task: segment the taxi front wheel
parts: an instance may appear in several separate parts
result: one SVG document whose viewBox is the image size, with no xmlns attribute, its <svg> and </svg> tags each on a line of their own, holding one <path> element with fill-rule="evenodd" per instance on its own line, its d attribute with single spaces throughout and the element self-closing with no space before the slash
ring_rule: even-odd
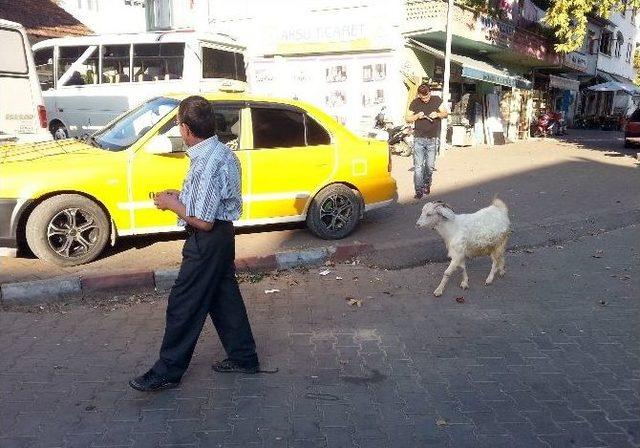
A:
<svg viewBox="0 0 640 448">
<path fill-rule="evenodd" d="M 335 184 L 327 187 L 320 191 L 312 201 L 307 214 L 307 226 L 314 234 L 323 239 L 340 239 L 345 237 L 353 231 L 358 223 L 361 213 L 361 201 L 353 190 L 345 185 L 341 184 Z"/>
<path fill-rule="evenodd" d="M 108 242 L 110 228 L 109 221 L 105 213 L 95 202 L 83 196 L 74 194 L 64 194 L 47 199 L 36 207 L 29 217 L 26 224 L 26 237 L 29 247 L 38 258 L 63 266 L 73 266 L 83 264 L 94 260 L 102 251 Z"/>
</svg>

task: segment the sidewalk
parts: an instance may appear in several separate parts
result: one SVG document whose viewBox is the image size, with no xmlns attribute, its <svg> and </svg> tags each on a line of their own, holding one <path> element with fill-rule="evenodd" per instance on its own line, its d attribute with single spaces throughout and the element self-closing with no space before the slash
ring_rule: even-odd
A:
<svg viewBox="0 0 640 448">
<path fill-rule="evenodd" d="M 0 446 L 5 447 L 320 447 L 403 448 L 426 447 L 475 448 L 596 447 L 640 447 L 640 302 L 638 225 L 571 242 L 507 256 L 507 275 L 488 288 L 482 284 L 490 266 L 487 258 L 467 262 L 471 290 L 461 292 L 454 277 L 441 299 L 431 296 L 446 266 L 439 264 L 393 271 L 348 264 L 286 272 L 266 277 L 245 277 L 241 285 L 264 368 L 280 368 L 278 374 L 253 376 L 214 374 L 210 362 L 225 356 L 209 323 L 179 389 L 155 394 L 141 394 L 127 387 L 128 378 L 145 370 L 153 361 L 162 336 L 165 294 L 129 294 L 85 305 L 47 306 L 24 312 L 17 308 L 0 313 L 3 343 L 0 347 Z"/>
</svg>

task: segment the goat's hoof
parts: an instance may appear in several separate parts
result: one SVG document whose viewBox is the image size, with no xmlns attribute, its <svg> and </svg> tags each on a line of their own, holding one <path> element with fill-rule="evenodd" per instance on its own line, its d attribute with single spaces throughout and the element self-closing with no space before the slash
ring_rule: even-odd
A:
<svg viewBox="0 0 640 448">
<path fill-rule="evenodd" d="M 440 297 L 442 295 L 443 291 L 441 290 L 435 290 L 433 293 L 434 296 L 436 297 Z"/>
<path fill-rule="evenodd" d="M 493 283 L 493 279 L 488 279 L 485 281 L 485 285 L 487 285 L 487 286 L 492 284 Z"/>
<path fill-rule="evenodd" d="M 460 284 L 460 288 L 464 290 L 470 289 L 469 288 L 469 287 L 468 283 L 464 282 L 463 282 Z"/>
</svg>

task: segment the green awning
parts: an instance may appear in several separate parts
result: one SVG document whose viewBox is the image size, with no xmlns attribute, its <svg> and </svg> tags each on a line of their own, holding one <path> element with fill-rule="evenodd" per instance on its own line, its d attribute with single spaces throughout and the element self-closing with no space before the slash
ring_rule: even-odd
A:
<svg viewBox="0 0 640 448">
<path fill-rule="evenodd" d="M 451 62 L 462 67 L 462 76 L 468 78 L 503 86 L 520 88 L 521 89 L 532 89 L 532 82 L 519 76 L 509 74 L 507 70 L 502 70 L 486 62 L 473 59 L 472 58 L 451 53 Z M 414 39 L 408 39 L 409 45 L 413 48 L 440 59 L 444 59 L 444 52 L 422 43 Z"/>
</svg>

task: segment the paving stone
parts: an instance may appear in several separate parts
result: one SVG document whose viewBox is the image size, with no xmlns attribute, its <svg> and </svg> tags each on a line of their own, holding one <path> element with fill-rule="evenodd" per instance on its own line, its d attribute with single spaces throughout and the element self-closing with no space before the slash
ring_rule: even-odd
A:
<svg viewBox="0 0 640 448">
<path fill-rule="evenodd" d="M 636 266 L 624 271 L 640 246 L 630 229 L 565 244 L 563 249 L 537 248 L 533 254 L 509 253 L 510 274 L 490 288 L 474 286 L 465 304 L 457 304 L 450 296 L 434 299 L 430 294 L 441 274 L 442 265 L 395 271 L 374 270 L 360 265 L 335 265 L 335 275 L 360 277 L 360 285 L 341 284 L 338 300 L 326 296 L 327 282 L 312 271 L 280 274 L 294 277 L 306 287 L 292 286 L 275 277 L 241 285 L 263 363 L 280 367 L 276 375 L 215 375 L 210 369 L 211 360 L 225 356 L 209 323 L 197 347 L 190 368 L 178 389 L 147 395 L 129 389 L 126 382 L 136 372 L 144 371 L 157 355 L 151 349 L 162 340 L 165 295 L 158 293 L 156 304 L 142 303 L 113 311 L 73 305 L 65 313 L 0 311 L 2 334 L 0 388 L 0 447 L 33 443 L 37 448 L 118 446 L 151 447 L 169 446 L 222 447 L 433 447 L 443 448 L 584 446 L 637 448 L 640 416 L 640 352 L 635 331 L 640 313 L 637 284 L 609 277 L 609 271 L 628 272 L 638 279 Z M 342 296 L 358 293 L 375 297 L 377 308 L 346 309 Z M 483 259 L 469 261 L 470 276 L 481 281 L 489 262 Z M 607 258 L 608 271 L 591 254 L 607 243 L 607 253 L 619 252 L 620 256 Z M 567 280 L 566 267 L 580 259 L 581 281 Z M 278 297 L 264 297 L 264 288 L 279 287 L 289 292 Z M 609 307 L 596 305 L 603 293 L 612 298 Z M 369 283 L 376 276 L 381 282 Z"/>
</svg>

